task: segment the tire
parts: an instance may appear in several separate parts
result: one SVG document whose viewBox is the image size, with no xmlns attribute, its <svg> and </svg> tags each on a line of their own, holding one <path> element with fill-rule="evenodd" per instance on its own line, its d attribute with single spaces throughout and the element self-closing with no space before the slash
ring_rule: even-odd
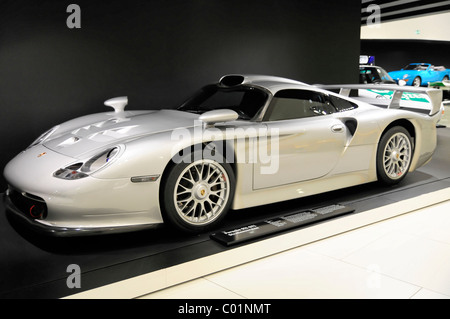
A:
<svg viewBox="0 0 450 319">
<path fill-rule="evenodd" d="M 448 81 L 449 79 L 449 77 L 448 76 L 444 76 L 443 80 L 441 81 Z"/>
<path fill-rule="evenodd" d="M 171 167 L 168 172 L 162 186 L 162 190 L 161 202 L 164 220 L 177 229 L 187 233 L 201 233 L 217 226 L 223 220 L 229 209 L 234 196 L 235 182 L 234 172 L 228 163 L 211 159 L 203 158 L 201 154 L 197 154 L 192 160 L 182 162 Z"/>
<path fill-rule="evenodd" d="M 377 170 L 378 180 L 384 184 L 389 185 L 397 184 L 405 178 L 409 170 L 411 164 L 413 153 L 413 146 L 412 139 L 408 131 L 404 127 L 396 126 L 387 131 L 380 140 L 377 151 Z"/>
<path fill-rule="evenodd" d="M 421 78 L 419 77 L 415 77 L 413 81 L 412 86 L 419 87 L 421 86 Z"/>
</svg>

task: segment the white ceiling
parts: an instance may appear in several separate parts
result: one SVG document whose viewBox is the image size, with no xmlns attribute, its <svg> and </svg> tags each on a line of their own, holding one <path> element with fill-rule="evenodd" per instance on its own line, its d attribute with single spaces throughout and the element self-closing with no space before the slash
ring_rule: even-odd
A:
<svg viewBox="0 0 450 319">
<path fill-rule="evenodd" d="M 425 40 L 450 41 L 450 1 L 431 1 L 409 0 L 387 1 L 362 0 L 361 25 L 361 39 L 408 39 Z M 377 5 L 378 7 L 373 6 L 369 8 L 369 5 Z M 379 16 L 375 16 L 378 12 Z"/>
</svg>

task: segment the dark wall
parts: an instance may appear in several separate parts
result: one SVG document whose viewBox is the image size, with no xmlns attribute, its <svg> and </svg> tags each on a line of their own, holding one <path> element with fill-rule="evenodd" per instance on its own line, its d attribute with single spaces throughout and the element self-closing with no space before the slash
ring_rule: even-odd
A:
<svg viewBox="0 0 450 319">
<path fill-rule="evenodd" d="M 312 83 L 356 82 L 360 44 L 360 1 L 270 0 L 112 0 L 108 1 L 64 0 L 1 0 L 0 5 L 0 117 L 2 121 L 0 145 L 0 170 L 16 154 L 26 147 L 42 132 L 59 123 L 78 116 L 108 110 L 102 103 L 108 98 L 125 95 L 129 97 L 129 109 L 152 109 L 173 107 L 201 85 L 218 79 L 221 75 L 229 73 L 251 73 L 277 75 Z M 81 29 L 69 29 L 65 23 L 69 15 L 65 10 L 71 2 L 81 6 Z M 0 181 L 0 192 L 7 186 L 1 176 Z"/>
<path fill-rule="evenodd" d="M 398 70 L 410 63 L 421 62 L 434 64 L 435 66 L 442 65 L 450 69 L 450 42 L 444 41 L 412 40 L 361 40 L 361 54 L 374 55 L 375 59 L 376 65 L 380 66 L 387 70 L 388 72 Z"/>
</svg>

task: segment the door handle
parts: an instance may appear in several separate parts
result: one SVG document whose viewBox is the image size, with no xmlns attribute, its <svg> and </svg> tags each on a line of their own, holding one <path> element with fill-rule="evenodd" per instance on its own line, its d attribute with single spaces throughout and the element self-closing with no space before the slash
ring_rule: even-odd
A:
<svg viewBox="0 0 450 319">
<path fill-rule="evenodd" d="M 331 127 L 332 132 L 337 133 L 345 132 L 344 131 L 344 125 L 342 124 L 336 124 Z"/>
</svg>

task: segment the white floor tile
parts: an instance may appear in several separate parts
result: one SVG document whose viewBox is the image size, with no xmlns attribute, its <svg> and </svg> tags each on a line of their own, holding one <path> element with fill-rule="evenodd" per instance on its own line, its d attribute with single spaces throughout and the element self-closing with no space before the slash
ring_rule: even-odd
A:
<svg viewBox="0 0 450 319">
<path fill-rule="evenodd" d="M 450 296 L 441 294 L 427 289 L 423 289 L 423 288 L 418 291 L 411 299 L 450 299 Z"/>
<path fill-rule="evenodd" d="M 446 202 L 426 209 L 423 209 L 417 212 L 409 214 L 398 220 L 398 222 L 402 222 L 402 229 L 403 231 L 433 240 L 439 241 L 445 243 L 450 244 L 450 232 L 448 231 L 450 228 L 450 202 Z"/>
<path fill-rule="evenodd" d="M 141 299 L 239 299 L 243 298 L 243 297 L 213 283 L 212 282 L 202 278 L 200 278 L 180 285 L 164 289 L 145 296 L 141 297 Z"/>
<path fill-rule="evenodd" d="M 375 267 L 379 273 L 446 295 L 450 295 L 450 245 L 414 235 L 399 232 L 388 234 L 362 249 L 344 258 L 344 261 L 362 267 Z"/>
<path fill-rule="evenodd" d="M 379 222 L 323 240 L 304 246 L 309 250 L 339 259 L 341 259 L 358 250 L 362 249 L 369 244 L 388 234 L 402 232 L 407 233 L 450 244 L 450 232 L 447 230 L 450 229 L 450 201 L 416 211 Z"/>
<path fill-rule="evenodd" d="M 311 251 L 335 258 L 336 259 L 342 259 L 354 252 L 363 248 L 383 236 L 391 232 L 393 225 L 385 223 L 378 223 L 374 225 L 365 227 L 348 232 L 337 235 L 330 238 L 306 245 L 305 248 Z"/>
<path fill-rule="evenodd" d="M 419 287 L 373 272 L 370 268 L 366 269 L 348 264 L 328 257 L 316 254 L 300 248 L 295 250 L 280 254 L 274 257 L 260 260 L 206 277 L 207 279 L 236 293 L 247 298 L 283 298 L 287 299 L 310 298 L 409 298 L 418 291 Z"/>
<path fill-rule="evenodd" d="M 421 289 L 419 292 L 414 295 L 411 299 L 450 299 L 450 296 L 441 294 L 425 289 Z"/>
</svg>

